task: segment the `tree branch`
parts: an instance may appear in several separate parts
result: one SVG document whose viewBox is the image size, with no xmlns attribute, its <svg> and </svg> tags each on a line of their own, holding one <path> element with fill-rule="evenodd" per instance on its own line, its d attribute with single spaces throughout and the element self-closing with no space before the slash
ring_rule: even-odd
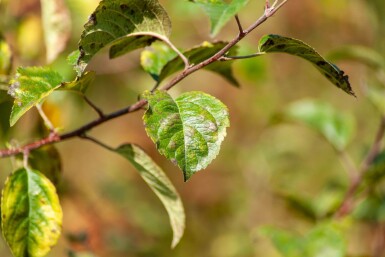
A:
<svg viewBox="0 0 385 257">
<path fill-rule="evenodd" d="M 381 147 L 381 142 L 385 135 L 385 116 L 382 115 L 380 125 L 376 134 L 376 136 L 373 144 L 366 157 L 363 161 L 359 170 L 358 174 L 351 179 L 351 182 L 347 192 L 338 209 L 336 213 L 335 212 L 335 217 L 340 218 L 350 213 L 353 203 L 355 195 L 357 191 L 363 180 L 366 173 L 376 157 L 380 153 Z"/>
<path fill-rule="evenodd" d="M 42 139 L 17 148 L 0 150 L 0 158 L 7 157 L 33 150 L 45 145 L 61 142 L 76 137 L 84 137 L 85 133 L 98 126 L 110 120 L 139 110 L 147 104 L 146 100 L 142 99 L 129 106 L 109 114 L 100 115 L 99 118 L 86 124 L 79 128 L 67 133 L 60 135 L 52 133 L 47 137 Z M 172 44 L 170 45 L 177 53 L 185 63 L 185 69 L 164 86 L 160 89 L 167 91 L 191 74 L 214 62 L 218 61 L 222 57 L 234 46 L 247 35 L 267 20 L 271 16 L 279 10 L 288 0 L 284 0 L 278 7 L 270 9 L 267 16 L 266 10 L 264 13 L 259 19 L 245 30 L 239 34 L 225 46 L 213 56 L 198 64 L 191 66 L 188 61 Z M 157 37 L 167 43 L 170 41 L 165 40 L 157 35 L 150 35 Z"/>
</svg>

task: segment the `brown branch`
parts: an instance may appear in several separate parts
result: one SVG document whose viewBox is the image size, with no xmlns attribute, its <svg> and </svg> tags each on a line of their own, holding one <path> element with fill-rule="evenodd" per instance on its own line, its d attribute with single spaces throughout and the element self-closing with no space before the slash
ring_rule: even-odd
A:
<svg viewBox="0 0 385 257">
<path fill-rule="evenodd" d="M 381 147 L 381 142 L 385 135 L 385 116 L 381 117 L 381 122 L 379 127 L 373 144 L 365 159 L 363 161 L 359 170 L 358 174 L 351 179 L 350 185 L 346 194 L 340 205 L 340 206 L 335 214 L 335 217 L 340 218 L 345 216 L 350 213 L 352 209 L 355 196 L 359 187 L 362 183 L 365 175 L 371 165 L 376 157 L 380 153 Z"/>
<path fill-rule="evenodd" d="M 42 146 L 64 141 L 76 137 L 84 137 L 85 133 L 98 126 L 110 120 L 139 110 L 147 104 L 146 100 L 142 99 L 130 106 L 114 112 L 107 114 L 100 115 L 99 118 L 86 124 L 79 128 L 70 132 L 60 135 L 52 133 L 47 137 L 42 139 L 17 148 L 0 150 L 0 158 L 7 157 L 26 152 L 39 148 Z M 269 10 L 269 12 L 265 12 L 260 18 L 242 33 L 240 33 L 217 53 L 211 57 L 200 63 L 192 66 L 187 67 L 179 74 L 167 84 L 160 89 L 167 91 L 191 74 L 214 62 L 218 61 L 222 57 L 234 46 L 247 35 L 252 31 L 263 23 L 283 6 L 288 0 L 284 0 L 278 7 Z"/>
</svg>

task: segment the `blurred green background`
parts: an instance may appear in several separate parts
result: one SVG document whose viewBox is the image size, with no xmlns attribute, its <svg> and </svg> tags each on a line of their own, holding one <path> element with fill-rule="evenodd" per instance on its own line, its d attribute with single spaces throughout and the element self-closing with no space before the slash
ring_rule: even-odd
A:
<svg viewBox="0 0 385 257">
<path fill-rule="evenodd" d="M 170 91 L 172 95 L 191 90 L 202 90 L 219 98 L 229 107 L 231 125 L 218 157 L 207 169 L 196 174 L 188 183 L 184 183 L 182 174 L 174 165 L 158 154 L 153 144 L 146 136 L 141 120 L 142 112 L 133 113 L 102 125 L 92 131 L 91 135 L 112 146 L 127 142 L 140 143 L 164 169 L 179 191 L 184 202 L 187 225 L 185 235 L 175 250 L 170 249 L 172 235 L 166 212 L 160 202 L 126 160 L 89 142 L 76 139 L 57 144 L 63 162 L 61 196 L 64 214 L 63 235 L 49 256 L 61 257 L 68 256 L 68 250 L 90 252 L 98 256 L 131 257 L 173 256 L 226 257 L 281 256 L 268 238 L 262 235 L 260 228 L 269 225 L 304 235 L 326 216 L 323 205 L 330 205 L 347 187 L 348 177 L 334 149 L 320 136 L 309 128 L 297 124 L 280 122 L 279 114 L 291 103 L 306 98 L 329 103 L 337 110 L 355 118 L 355 135 L 347 150 L 355 163 L 359 163 L 372 142 L 379 120 L 379 114 L 363 94 L 365 86 L 373 81 L 374 73 L 359 63 L 343 61 L 337 63 L 349 76 L 357 98 L 351 97 L 332 85 L 305 61 L 288 55 L 274 54 L 234 63 L 234 73 L 242 86 L 237 90 L 220 77 L 207 71 L 198 71 Z M 363 45 L 385 53 L 385 4 L 383 0 L 329 0 L 291 1 L 275 15 L 239 44 L 242 54 L 257 52 L 257 41 L 262 35 L 273 33 L 300 39 L 312 46 L 325 56 L 332 50 L 345 45 Z M 97 78 L 86 95 L 108 113 L 133 103 L 142 91 L 153 87 L 154 81 L 139 65 L 140 51 L 109 61 L 105 50 L 95 57 L 88 69 L 97 71 Z M 41 25 L 39 0 L 3 0 L 1 4 L 1 27 L 15 54 L 14 66 L 45 65 L 45 50 Z M 159 0 L 170 15 L 173 25 L 172 42 L 183 50 L 209 40 L 231 40 L 237 33 L 236 22 L 230 22 L 215 39 L 209 38 L 209 20 L 200 8 L 187 0 Z M 64 133 L 98 117 L 76 94 L 56 92 L 45 102 L 45 109 L 52 120 Z M 344 231 L 349 256 L 384 256 L 385 226 L 379 221 L 365 222 L 352 218 Z M 99 2 L 95 0 L 66 0 L 71 12 L 72 34 L 67 50 L 51 65 L 69 80 L 75 76 L 65 60 L 67 55 L 75 49 L 85 22 Z M 40 130 L 37 112 L 31 110 L 4 139 L 18 141 L 13 144 L 23 144 L 39 137 Z M 245 27 L 257 19 L 263 12 L 264 0 L 253 0 L 238 14 Z M 12 171 L 13 159 L 0 159 L 1 181 Z M 319 210 L 319 217 L 306 216 L 305 205 L 311 203 Z M 0 257 L 11 257 L 8 247 L 0 241 Z M 1 106 L 1 119 L 6 121 L 8 106 Z M 301 208 L 299 199 L 308 199 Z"/>
</svg>

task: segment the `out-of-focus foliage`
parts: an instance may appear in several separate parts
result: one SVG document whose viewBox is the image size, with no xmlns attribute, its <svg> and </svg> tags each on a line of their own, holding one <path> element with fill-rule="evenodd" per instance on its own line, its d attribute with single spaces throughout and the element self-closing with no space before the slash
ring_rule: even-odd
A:
<svg viewBox="0 0 385 257">
<path fill-rule="evenodd" d="M 349 179 L 335 152 L 308 127 L 290 123 L 280 123 L 271 127 L 271 119 L 305 97 L 327 104 L 337 113 L 355 117 L 356 121 L 355 137 L 349 136 L 342 144 L 357 164 L 362 159 L 373 141 L 383 100 L 383 74 L 362 64 L 345 59 L 330 59 L 348 74 L 357 99 L 336 90 L 305 62 L 283 55 L 268 55 L 260 58 L 234 61 L 234 75 L 242 89 L 231 87 L 226 79 L 205 71 L 197 72 L 170 92 L 174 97 L 187 90 L 203 90 L 218 98 L 229 107 L 231 125 L 221 153 L 208 169 L 197 173 L 188 184 L 183 183 L 176 167 L 159 155 L 146 135 L 141 120 L 143 112 L 123 117 L 95 129 L 90 133 L 115 146 L 123 141 L 141 144 L 171 179 L 184 201 L 187 220 L 184 238 L 173 251 L 169 247 L 172 236 L 167 215 L 162 205 L 132 167 L 118 156 L 81 140 L 66 142 L 56 145 L 63 158 L 61 198 L 64 214 L 63 238 L 47 257 L 88 256 L 142 257 L 153 256 L 252 257 L 256 256 L 277 257 L 282 256 L 276 242 L 259 233 L 261 226 L 284 227 L 279 233 L 287 234 L 287 251 L 295 253 L 305 248 L 301 246 L 310 237 L 316 250 L 327 243 L 339 254 L 345 250 L 347 256 L 380 256 L 384 253 L 383 232 L 384 187 L 381 179 L 384 173 L 379 162 L 368 173 L 367 184 L 376 182 L 371 190 L 361 189 L 363 194 L 348 226 L 342 230 L 332 228 L 325 234 L 323 225 L 315 225 L 321 220 L 328 219 L 346 190 Z M 257 38 L 266 33 L 286 35 L 307 42 L 323 54 L 345 45 L 359 45 L 375 51 L 384 59 L 385 33 L 384 0 L 326 1 L 291 1 L 271 19 L 239 45 L 239 54 L 245 55 L 257 52 Z M 154 81 L 140 68 L 140 57 L 137 51 L 110 61 L 102 49 L 87 66 L 96 72 L 96 78 L 86 95 L 106 111 L 112 111 L 134 102 L 140 93 L 154 87 Z M 14 54 L 14 67 L 45 64 L 43 23 L 39 11 L 39 0 L 14 1 L 4 0 L 0 4 L 1 31 Z M 162 4 L 173 22 L 172 41 L 181 49 L 189 49 L 210 39 L 210 21 L 196 4 L 186 1 L 162 0 Z M 75 79 L 76 74 L 66 62 L 66 56 L 76 48 L 83 26 L 100 1 L 94 0 L 67 0 L 72 22 L 72 33 L 68 46 L 51 65 L 69 81 Z M 42 130 L 35 111 L 29 112 L 15 124 L 13 132 L 7 131 L 11 104 L 8 97 L 0 94 L 0 99 L 6 99 L 0 106 L 0 138 L 21 138 L 14 145 L 30 142 L 30 138 L 39 138 Z M 82 101 L 79 95 L 63 91 L 52 94 L 48 99 L 60 108 L 60 117 L 66 131 L 79 126 L 96 116 Z M 252 1 L 238 14 L 245 28 L 262 14 L 265 1 Z M 216 36 L 220 40 L 228 40 L 238 33 L 238 26 L 230 19 Z M 0 159 L 1 177 L 5 181 L 7 167 L 12 165 L 10 160 Z M 8 247 L 1 240 L 0 257 L 11 257 Z M 87 239 L 83 241 L 66 240 L 69 235 L 85 234 Z M 379 93 L 367 100 L 366 95 L 372 95 L 372 89 Z M 360 88 L 370 86 L 368 91 Z M 364 199 L 367 192 L 370 197 Z"/>
</svg>

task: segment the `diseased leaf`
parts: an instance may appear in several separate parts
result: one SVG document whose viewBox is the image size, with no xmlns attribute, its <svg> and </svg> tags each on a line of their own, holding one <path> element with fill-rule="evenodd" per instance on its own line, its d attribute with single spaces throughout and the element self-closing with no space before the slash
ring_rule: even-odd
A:
<svg viewBox="0 0 385 257">
<path fill-rule="evenodd" d="M 221 102 L 215 98 L 202 92 L 188 92 L 181 95 L 174 100 L 167 92 L 161 91 L 155 91 L 154 93 L 146 92 L 142 95 L 148 102 L 148 108 L 143 118 L 147 134 L 156 145 L 159 152 L 164 155 L 178 166 L 183 172 L 185 182 L 195 173 L 207 167 L 219 152 L 220 145 L 226 135 L 226 129 L 229 125 L 228 112 L 227 107 Z"/>
<path fill-rule="evenodd" d="M 91 85 L 95 78 L 95 72 L 91 71 L 87 71 L 79 77 L 78 75 L 75 80 L 70 82 L 64 82 L 60 88 L 60 90 L 64 90 L 71 91 L 84 95 L 89 86 Z"/>
<path fill-rule="evenodd" d="M 61 169 L 62 167 L 60 155 L 57 149 L 54 145 L 47 145 L 38 149 L 31 151 L 28 157 L 28 163 L 34 170 L 38 170 L 42 172 L 55 186 L 58 186 L 61 179 Z"/>
<path fill-rule="evenodd" d="M 385 60 L 383 56 L 379 53 L 372 49 L 364 46 L 354 45 L 349 46 L 345 46 L 338 49 L 332 51 L 328 54 L 328 58 L 334 61 L 347 60 L 352 60 L 360 62 L 374 69 L 380 69 L 385 68 Z"/>
<path fill-rule="evenodd" d="M 259 42 L 259 51 L 267 53 L 276 52 L 286 53 L 300 57 L 310 62 L 330 81 L 339 88 L 343 90 L 347 93 L 351 95 L 355 96 L 349 82 L 348 76 L 334 64 L 330 62 L 325 59 L 310 46 L 299 40 L 291 38 L 275 35 L 270 34 L 262 37 Z"/>
<path fill-rule="evenodd" d="M 168 61 L 172 60 L 172 59 L 178 55 L 171 48 L 164 44 L 155 42 L 149 47 L 143 51 L 142 50 L 140 61 L 141 59 L 141 65 L 144 70 L 152 76 L 155 81 L 159 81 L 159 75 L 162 69 Z"/>
<path fill-rule="evenodd" d="M 88 63 L 97 52 L 105 46 L 110 45 L 110 57 L 114 58 L 136 49 L 149 45 L 160 37 L 168 37 L 171 32 L 171 22 L 166 12 L 157 0 L 104 0 L 99 3 L 97 8 L 91 15 L 88 21 L 85 25 L 85 29 L 82 34 L 79 44 L 80 55 L 77 64 L 79 71 L 84 71 Z"/>
<path fill-rule="evenodd" d="M 15 257 L 42 257 L 46 255 L 56 243 L 60 235 L 62 222 L 62 212 L 57 194 L 54 186 L 43 174 L 36 170 L 21 168 L 10 175 L 5 184 L 2 195 L 1 207 L 2 219 L 2 231 L 5 239 Z"/>
<path fill-rule="evenodd" d="M 23 68 L 21 67 L 17 69 L 17 73 L 13 80 L 11 80 L 11 85 L 8 92 L 11 96 L 15 99 L 10 118 L 10 125 L 13 126 L 21 116 L 25 114 L 29 109 L 44 100 L 45 96 L 46 97 L 59 87 L 62 80 L 61 75 L 55 71 L 45 67 L 31 67 Z"/>
<path fill-rule="evenodd" d="M 69 39 L 71 31 L 71 21 L 69 13 L 64 0 L 40 0 L 41 4 L 42 12 L 42 17 L 44 32 L 44 36 L 47 54 L 47 62 L 49 63 L 55 60 L 58 55 L 64 50 Z"/>
<path fill-rule="evenodd" d="M 0 78 L 2 74 L 3 75 L 7 75 L 11 72 L 12 66 L 12 52 L 9 45 L 7 43 L 1 34 L 0 32 Z"/>
<path fill-rule="evenodd" d="M 211 24 L 211 35 L 213 36 L 217 35 L 221 28 L 241 10 L 248 2 L 248 0 L 233 0 L 228 3 L 222 0 L 188 0 L 195 3 L 201 7 L 205 12 L 209 16 Z"/>
<path fill-rule="evenodd" d="M 185 215 L 183 205 L 179 195 L 169 179 L 167 177 L 162 169 L 138 146 L 133 144 L 125 144 L 116 149 L 115 151 L 131 162 L 145 181 L 159 198 L 165 207 L 168 213 L 173 233 L 172 247 L 175 247 L 178 243 L 183 235 L 185 227 Z"/>
<path fill-rule="evenodd" d="M 331 105 L 306 99 L 304 100 L 300 100 L 290 105 L 285 111 L 285 113 L 289 119 L 306 124 L 308 126 L 318 132 L 326 138 L 330 144 L 332 144 L 336 149 L 341 150 L 347 146 L 355 131 L 355 123 L 354 117 L 347 113 L 343 113 L 335 110 Z"/>
<path fill-rule="evenodd" d="M 224 47 L 228 42 L 218 42 L 212 43 L 208 42 L 204 42 L 203 44 L 195 47 L 191 49 L 185 51 L 183 54 L 189 59 L 190 63 L 197 64 L 211 57 Z M 232 61 L 228 61 L 226 62 L 216 62 L 209 65 L 204 68 L 206 69 L 219 74 L 232 84 L 239 87 L 239 83 L 237 81 L 234 77 L 231 66 Z M 184 69 L 184 63 L 179 57 L 175 57 L 166 64 L 161 71 L 158 81 L 160 82 L 170 75 L 176 72 Z M 228 54 L 232 56 L 236 55 L 237 51 L 237 47 L 233 47 Z"/>
</svg>

